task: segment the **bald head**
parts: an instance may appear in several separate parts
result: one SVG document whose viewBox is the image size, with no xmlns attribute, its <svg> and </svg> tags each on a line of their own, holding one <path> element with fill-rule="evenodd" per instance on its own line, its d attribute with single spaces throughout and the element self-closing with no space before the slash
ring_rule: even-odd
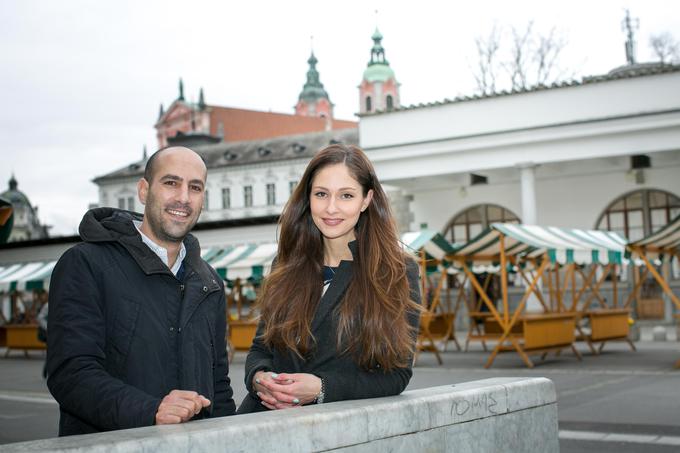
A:
<svg viewBox="0 0 680 453">
<path fill-rule="evenodd" d="M 178 251 L 177 244 L 183 241 L 198 220 L 204 203 L 207 172 L 206 165 L 198 154 L 186 147 L 171 147 L 156 152 L 147 163 L 144 177 L 140 179 L 137 186 L 139 199 L 145 205 L 143 222 L 141 228 L 144 233 L 155 242 L 167 249 Z"/>
<path fill-rule="evenodd" d="M 159 167 L 162 167 L 166 161 L 177 162 L 183 162 L 192 165 L 200 166 L 203 170 L 203 182 L 207 176 L 207 168 L 201 157 L 194 151 L 188 148 L 179 146 L 174 146 L 161 149 L 154 153 L 147 161 L 143 178 L 150 184 L 157 175 Z"/>
</svg>

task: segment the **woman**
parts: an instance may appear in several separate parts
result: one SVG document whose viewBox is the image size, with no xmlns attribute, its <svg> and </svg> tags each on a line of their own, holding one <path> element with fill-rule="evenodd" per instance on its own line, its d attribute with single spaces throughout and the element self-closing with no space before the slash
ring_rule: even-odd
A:
<svg viewBox="0 0 680 453">
<path fill-rule="evenodd" d="M 272 271 L 265 280 L 260 298 L 261 321 L 246 361 L 246 386 L 249 392 L 237 413 L 245 413 L 269 409 L 282 409 L 308 404 L 400 394 L 407 385 L 412 374 L 411 364 L 417 330 L 419 309 L 418 266 L 403 253 L 386 196 L 366 155 L 355 146 L 331 145 L 320 152 L 312 159 L 282 214 L 277 258 Z"/>
</svg>

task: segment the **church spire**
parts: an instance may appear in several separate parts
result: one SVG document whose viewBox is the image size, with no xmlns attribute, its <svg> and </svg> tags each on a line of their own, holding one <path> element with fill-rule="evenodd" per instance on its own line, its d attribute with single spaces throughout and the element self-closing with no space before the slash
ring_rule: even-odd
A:
<svg viewBox="0 0 680 453">
<path fill-rule="evenodd" d="M 9 181 L 9 190 L 12 191 L 16 191 L 18 186 L 18 183 L 13 172 Z"/>
<path fill-rule="evenodd" d="M 158 119 L 160 120 L 164 114 L 164 108 L 162 102 L 160 105 Z"/>
<path fill-rule="evenodd" d="M 385 57 L 385 52 L 384 48 L 381 43 L 383 36 L 380 32 L 377 26 L 372 36 L 372 40 L 375 42 L 371 50 L 371 58 L 368 64 L 370 66 L 376 64 L 382 64 L 389 65 L 389 63 Z"/>
<path fill-rule="evenodd" d="M 395 74 L 385 56 L 385 50 L 382 44 L 383 36 L 376 25 L 375 31 L 372 36 L 373 44 L 371 51 L 371 57 L 363 74 L 362 82 L 359 87 L 360 93 L 360 113 L 371 113 L 377 111 L 390 111 L 400 106 L 399 88 L 399 84 L 396 79 Z"/>
<path fill-rule="evenodd" d="M 206 106 L 203 89 L 201 86 L 199 93 L 199 95 L 198 106 L 200 110 L 205 110 Z"/>
<path fill-rule="evenodd" d="M 330 101 L 329 96 L 320 80 L 320 76 L 316 66 L 318 61 L 312 48 L 310 56 L 307 61 L 309 68 L 306 75 L 306 81 L 300 94 L 295 109 L 297 115 L 324 117 L 332 117 L 332 105 Z"/>
<path fill-rule="evenodd" d="M 320 76 L 316 66 L 319 60 L 315 57 L 313 49 L 309 58 L 307 61 L 309 68 L 306 75 L 306 83 L 305 83 L 302 91 L 299 96 L 299 100 L 315 101 L 320 98 L 330 99 L 323 85 L 320 81 Z"/>
<path fill-rule="evenodd" d="M 184 95 L 184 90 L 183 81 L 181 77 L 179 80 L 179 95 L 177 99 L 180 101 L 184 101 L 185 100 Z"/>
</svg>

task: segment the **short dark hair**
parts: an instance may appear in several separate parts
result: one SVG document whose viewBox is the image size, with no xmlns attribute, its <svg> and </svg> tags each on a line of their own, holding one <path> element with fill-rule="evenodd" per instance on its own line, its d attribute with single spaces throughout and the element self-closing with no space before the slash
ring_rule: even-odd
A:
<svg viewBox="0 0 680 453">
<path fill-rule="evenodd" d="M 153 153 L 147 160 L 143 176 L 146 181 L 151 184 L 155 171 L 156 163 L 157 158 L 161 153 L 169 148 L 169 146 L 160 149 Z"/>
<path fill-rule="evenodd" d="M 148 159 L 146 163 L 143 177 L 150 185 L 154 176 L 157 164 L 156 160 L 157 160 L 160 154 L 169 149 L 179 147 L 188 149 L 195 152 L 193 149 L 181 146 L 175 145 L 168 145 L 158 150 L 151 155 Z M 204 157 L 197 153 L 201 159 L 205 163 Z"/>
</svg>

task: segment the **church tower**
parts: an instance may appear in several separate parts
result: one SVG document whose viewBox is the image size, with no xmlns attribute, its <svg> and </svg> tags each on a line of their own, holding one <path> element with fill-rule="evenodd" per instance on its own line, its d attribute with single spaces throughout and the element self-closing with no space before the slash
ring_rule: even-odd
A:
<svg viewBox="0 0 680 453">
<path fill-rule="evenodd" d="M 321 82 L 318 70 L 316 69 L 317 59 L 312 51 L 311 55 L 308 60 L 309 68 L 307 72 L 307 79 L 294 110 L 296 115 L 326 118 L 332 119 L 333 113 L 333 105 L 330 101 L 329 97 Z"/>
<path fill-rule="evenodd" d="M 400 106 L 399 88 L 399 84 L 396 79 L 394 73 L 385 57 L 385 51 L 381 43 L 383 37 L 377 28 L 372 37 L 374 44 L 371 50 L 371 58 L 363 75 L 363 80 L 359 86 L 360 96 L 360 114 L 371 113 L 377 111 L 390 111 Z"/>
</svg>

